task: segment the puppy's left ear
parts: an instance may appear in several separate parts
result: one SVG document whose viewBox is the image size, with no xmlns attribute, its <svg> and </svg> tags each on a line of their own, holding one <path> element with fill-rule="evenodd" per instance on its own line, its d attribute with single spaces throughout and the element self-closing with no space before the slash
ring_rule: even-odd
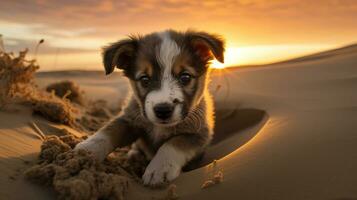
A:
<svg viewBox="0 0 357 200">
<path fill-rule="evenodd" d="M 193 49 L 198 56 L 204 61 L 208 61 L 213 59 L 213 55 L 219 62 L 224 63 L 224 59 L 225 43 L 224 39 L 221 36 L 204 32 L 201 32 L 189 31 L 186 33 Z"/>
<path fill-rule="evenodd" d="M 107 75 L 113 72 L 115 67 L 122 69 L 125 71 L 132 66 L 136 55 L 138 43 L 137 39 L 133 38 L 131 38 L 127 39 L 121 40 L 108 46 L 103 48 L 103 63 L 105 68 L 106 74 Z"/>
</svg>

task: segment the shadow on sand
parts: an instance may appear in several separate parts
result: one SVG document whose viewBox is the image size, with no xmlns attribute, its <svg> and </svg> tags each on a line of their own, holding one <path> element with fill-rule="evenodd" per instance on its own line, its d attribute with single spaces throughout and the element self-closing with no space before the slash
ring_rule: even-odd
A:
<svg viewBox="0 0 357 200">
<path fill-rule="evenodd" d="M 205 154 L 190 163 L 185 167 L 184 171 L 188 171 L 204 166 L 229 154 L 239 148 L 245 144 L 255 136 L 268 120 L 268 116 L 266 112 L 262 110 L 256 109 L 234 109 L 218 109 L 216 112 L 216 121 L 215 132 L 214 137 L 211 144 L 207 150 L 206 150 Z"/>
</svg>

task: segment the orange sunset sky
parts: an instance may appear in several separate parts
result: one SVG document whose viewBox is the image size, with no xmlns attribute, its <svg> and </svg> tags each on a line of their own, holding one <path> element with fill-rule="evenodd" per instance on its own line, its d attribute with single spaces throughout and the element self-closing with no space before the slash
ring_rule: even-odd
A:
<svg viewBox="0 0 357 200">
<path fill-rule="evenodd" d="M 223 35 L 227 41 L 226 61 L 225 66 L 244 65 L 269 63 L 328 49 L 350 44 L 357 42 L 357 0 L 239 0 L 235 1 L 227 0 L 214 1 L 210 0 L 203 1 L 177 0 L 145 0 L 141 1 L 125 0 L 106 0 L 102 1 L 80 0 L 39 0 L 35 1 L 25 0 L 0 0 L 0 34 L 2 34 L 6 51 L 16 51 L 27 47 L 33 52 L 38 41 L 43 38 L 45 42 L 39 49 L 37 57 L 42 70 L 56 70 L 71 69 L 102 70 L 100 48 L 104 45 L 122 38 L 131 33 L 139 33 L 143 34 L 170 28 L 180 30 L 191 28 L 217 33 Z"/>
</svg>

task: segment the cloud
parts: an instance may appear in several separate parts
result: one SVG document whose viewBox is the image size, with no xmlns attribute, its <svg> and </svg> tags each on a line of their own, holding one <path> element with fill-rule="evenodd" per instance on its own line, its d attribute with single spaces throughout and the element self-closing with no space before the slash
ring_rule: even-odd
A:
<svg viewBox="0 0 357 200">
<path fill-rule="evenodd" d="M 53 38 L 70 38 L 74 41 L 78 38 L 112 41 L 131 33 L 146 33 L 170 28 L 181 29 L 194 28 L 221 33 L 235 41 L 238 36 L 244 38 L 243 42 L 255 40 L 257 44 L 263 42 L 285 42 L 296 38 L 295 42 L 300 42 L 308 37 L 312 40 L 324 36 L 323 41 L 329 39 L 327 33 L 321 36 L 322 32 L 336 32 L 342 29 L 350 39 L 357 31 L 357 3 L 353 0 L 316 0 L 312 1 L 302 0 L 223 0 L 219 1 L 215 0 L 198 1 L 184 0 L 123 0 L 119 1 L 109 0 L 98 1 L 94 0 L 64 0 L 60 1 L 54 0 L 39 0 L 35 1 L 29 0 L 16 1 L 12 0 L 1 0 L 0 5 L 0 20 L 10 23 L 16 23 L 24 27 L 30 27 L 26 30 L 20 29 L 17 34 L 23 33 L 24 38 L 31 28 L 29 36 L 38 35 L 47 36 L 49 41 Z M 284 33 L 284 37 L 277 36 Z M 2 23 L 0 21 L 0 32 Z M 309 30 L 309 34 L 304 30 Z"/>
<path fill-rule="evenodd" d="M 40 40 L 25 40 L 14 38 L 10 38 L 4 37 L 4 42 L 5 50 L 9 52 L 17 52 L 26 48 L 30 49 L 30 53 L 34 53 L 35 48 L 39 41 Z M 55 54 L 59 52 L 62 54 L 84 53 L 91 52 L 96 52 L 96 50 L 81 48 L 73 48 L 63 47 L 53 46 L 50 44 L 45 40 L 45 42 L 44 43 L 40 45 L 39 51 L 38 53 L 46 55 L 47 54 Z"/>
<path fill-rule="evenodd" d="M 219 1 L 211 0 L 204 1 L 152 0 L 137 1 L 125 0 L 118 1 L 108 0 L 101 1 L 91 0 L 82 0 L 74 1 L 64 0 L 60 1 L 52 0 L 42 0 L 34 2 L 30 0 L 16 1 L 4 0 L 0 2 L 1 11 L 0 14 L 1 19 L 14 22 L 28 24 L 38 23 L 47 25 L 54 29 L 91 28 L 97 30 L 101 34 L 105 32 L 112 34 L 114 30 L 117 34 L 123 34 L 137 30 L 141 31 L 147 28 L 153 29 L 159 27 L 175 26 L 178 24 L 185 24 L 188 26 L 197 26 L 203 21 L 208 20 L 213 23 L 218 23 L 224 21 L 238 24 L 243 21 L 254 21 L 258 22 L 259 19 L 285 20 L 286 17 L 291 21 L 296 21 L 309 18 L 310 16 L 317 17 L 322 21 L 327 19 L 324 17 L 333 18 L 357 16 L 356 11 L 357 11 L 356 2 L 352 0 L 339 1 L 333 0 L 317 0 L 313 1 L 297 0 L 242 0 L 238 1 L 230 0 L 223 0 Z"/>
<path fill-rule="evenodd" d="M 41 52 L 45 54 L 53 54 L 59 49 L 64 52 L 86 54 L 91 51 L 99 52 L 100 47 L 132 33 L 147 33 L 172 28 L 182 30 L 193 28 L 221 34 L 227 39 L 229 46 L 239 46 L 319 43 L 324 44 L 341 44 L 355 41 L 357 33 L 357 2 L 353 0 L 236 0 L 207 0 L 203 1 L 181 0 L 95 0 L 20 0 L 0 0 L 0 34 L 3 34 L 9 49 L 17 50 L 27 46 L 32 47 L 39 39 L 44 38 L 47 43 L 41 47 Z"/>
</svg>

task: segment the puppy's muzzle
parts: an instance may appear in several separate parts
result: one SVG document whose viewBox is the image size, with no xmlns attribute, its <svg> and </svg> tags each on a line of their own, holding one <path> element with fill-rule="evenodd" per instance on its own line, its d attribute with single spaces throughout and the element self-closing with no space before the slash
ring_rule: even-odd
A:
<svg viewBox="0 0 357 200">
<path fill-rule="evenodd" d="M 159 103 L 161 104 L 157 104 L 154 108 L 155 116 L 159 119 L 163 120 L 167 120 L 170 119 L 173 113 L 174 109 L 174 105 L 173 105 L 166 103 Z"/>
</svg>

